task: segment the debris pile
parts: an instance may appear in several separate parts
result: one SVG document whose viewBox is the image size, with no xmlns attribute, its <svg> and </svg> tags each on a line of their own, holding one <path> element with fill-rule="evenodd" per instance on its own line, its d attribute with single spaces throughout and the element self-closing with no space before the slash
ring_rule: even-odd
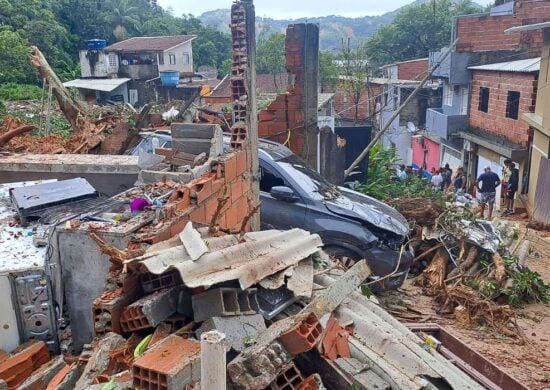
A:
<svg viewBox="0 0 550 390">
<path fill-rule="evenodd" d="M 434 297 L 439 304 L 438 313 L 446 315 L 453 315 L 464 325 L 486 325 L 507 336 L 521 338 L 522 334 L 516 323 L 514 307 L 520 306 L 525 302 L 545 302 L 549 299 L 550 286 L 544 284 L 539 275 L 528 270 L 523 263 L 527 250 L 518 251 L 519 234 L 516 229 L 506 224 L 502 224 L 496 227 L 490 222 L 476 219 L 474 211 L 467 205 L 457 203 L 448 205 L 442 212 L 431 206 L 431 201 L 413 200 L 407 205 L 407 200 L 402 199 L 398 208 L 412 211 L 407 215 L 422 226 L 417 238 L 417 255 L 412 269 L 421 272 L 414 280 L 415 284 L 423 287 L 425 293 Z"/>
<path fill-rule="evenodd" d="M 91 388 L 98 383 L 122 382 L 130 388 L 167 389 L 189 388 L 206 379 L 205 374 L 213 365 L 211 348 L 205 349 L 205 342 L 214 338 L 222 343 L 220 362 L 227 362 L 227 379 L 236 389 L 274 388 L 320 389 L 343 385 L 366 386 L 375 382 L 383 388 L 398 386 L 422 388 L 432 380 L 444 378 L 458 388 L 478 388 L 475 384 L 448 361 L 421 348 L 411 333 L 360 292 L 359 287 L 371 272 L 363 260 L 343 274 L 321 250 L 322 243 L 319 237 L 299 229 L 284 231 L 275 230 L 231 235 L 212 233 L 207 226 L 195 230 L 189 222 L 179 235 L 169 240 L 151 245 L 144 251 L 119 251 L 102 242 L 101 249 L 110 256 L 112 264 L 107 290 L 93 302 L 95 341 L 80 358 L 77 364 L 82 372 L 75 389 Z M 389 339 L 397 340 L 395 353 L 385 357 L 376 357 Z M 221 378 L 225 381 L 225 366 Z M 373 333 L 381 338 L 373 340 Z M 401 365 L 408 359 L 412 363 Z"/>
</svg>

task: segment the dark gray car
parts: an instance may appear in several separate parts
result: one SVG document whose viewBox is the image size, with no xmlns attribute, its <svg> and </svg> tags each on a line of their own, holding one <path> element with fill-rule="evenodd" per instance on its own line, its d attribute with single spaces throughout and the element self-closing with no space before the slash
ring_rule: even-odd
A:
<svg viewBox="0 0 550 390">
<path fill-rule="evenodd" d="M 397 288 L 402 285 L 408 273 L 413 257 L 412 251 L 406 243 L 408 238 L 409 226 L 405 218 L 394 209 L 375 199 L 343 187 L 336 187 L 310 168 L 287 148 L 280 144 L 260 139 L 259 145 L 261 213 L 260 217 L 263 229 L 275 228 L 279 229 L 300 228 L 320 235 L 325 245 L 325 251 L 337 258 L 347 267 L 361 259 L 366 259 L 372 271 L 371 280 L 380 280 L 372 286 L 374 291 Z M 140 150 L 147 153 L 153 153 L 155 147 L 164 146 L 169 147 L 172 135 L 168 132 L 158 131 L 141 134 L 142 141 L 133 149 L 132 154 L 139 154 Z M 229 148 L 229 136 L 224 136 L 225 147 Z"/>
<path fill-rule="evenodd" d="M 414 256 L 407 243 L 409 230 L 409 225 L 405 218 L 394 209 L 375 199 L 343 187 L 337 187 L 331 184 L 287 148 L 279 144 L 261 140 L 259 156 L 261 175 L 260 187 L 262 228 L 287 229 L 297 227 L 320 235 L 329 254 L 341 260 L 345 266 L 351 266 L 355 261 L 365 258 L 372 271 L 372 280 L 380 280 L 372 286 L 375 291 L 394 289 L 402 285 L 407 275 Z"/>
</svg>

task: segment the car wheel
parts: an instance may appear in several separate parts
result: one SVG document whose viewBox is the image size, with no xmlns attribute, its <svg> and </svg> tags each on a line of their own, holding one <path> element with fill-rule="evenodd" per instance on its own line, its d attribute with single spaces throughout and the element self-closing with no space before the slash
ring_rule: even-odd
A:
<svg viewBox="0 0 550 390">
<path fill-rule="evenodd" d="M 359 256 L 354 252 L 348 249 L 343 247 L 333 246 L 328 246 L 323 249 L 326 253 L 337 261 L 343 266 L 347 269 L 351 268 L 357 261 L 361 260 L 360 256 Z"/>
</svg>

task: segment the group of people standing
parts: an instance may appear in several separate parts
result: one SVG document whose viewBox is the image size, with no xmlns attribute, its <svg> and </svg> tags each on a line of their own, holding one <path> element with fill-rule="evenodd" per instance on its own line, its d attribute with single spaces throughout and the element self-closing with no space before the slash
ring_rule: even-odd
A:
<svg viewBox="0 0 550 390">
<path fill-rule="evenodd" d="M 519 171 L 511 159 L 505 159 L 502 174 L 502 180 L 496 173 L 492 172 L 490 166 L 484 167 L 484 172 L 477 179 L 475 183 L 478 193 L 478 201 L 480 205 L 480 214 L 483 219 L 486 205 L 488 207 L 488 218 L 491 219 L 496 199 L 496 188 L 502 184 L 501 195 L 504 199 L 504 205 L 505 209 L 502 214 L 505 215 L 514 213 L 514 201 L 516 193 L 519 188 Z"/>
<path fill-rule="evenodd" d="M 430 181 L 432 186 L 446 192 L 452 191 L 458 193 L 464 193 L 466 190 L 466 176 L 462 167 L 457 168 L 456 174 L 453 177 L 453 170 L 449 166 L 449 164 L 445 164 L 445 166 L 439 169 L 433 168 L 431 172 L 432 176 Z"/>
<path fill-rule="evenodd" d="M 505 159 L 502 174 L 502 179 L 494 172 L 492 172 L 490 166 L 485 167 L 483 172 L 477 179 L 474 184 L 476 190 L 480 216 L 484 219 L 485 209 L 488 208 L 488 218 L 491 220 L 496 199 L 496 189 L 502 185 L 501 194 L 504 200 L 504 208 L 503 215 L 514 214 L 514 199 L 519 187 L 519 171 L 511 159 Z M 459 195 L 463 195 L 467 193 L 467 177 L 462 167 L 458 167 L 453 176 L 453 170 L 449 167 L 449 163 L 438 169 L 432 167 L 431 175 L 425 175 L 421 167 L 416 173 L 421 177 L 428 177 L 432 186 L 445 192 L 453 192 Z M 405 179 L 413 173 L 412 168 L 401 165 L 398 171 L 398 176 L 400 180 Z"/>
</svg>

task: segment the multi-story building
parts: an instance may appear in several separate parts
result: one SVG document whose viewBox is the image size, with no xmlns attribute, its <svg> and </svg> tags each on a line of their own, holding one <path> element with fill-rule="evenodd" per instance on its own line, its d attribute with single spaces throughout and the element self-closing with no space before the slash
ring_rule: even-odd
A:
<svg viewBox="0 0 550 390">
<path fill-rule="evenodd" d="M 81 78 L 67 82 L 64 86 L 77 87 L 83 98 L 89 101 L 142 104 L 159 96 L 167 96 L 173 98 L 181 98 L 181 93 L 174 88 L 180 84 L 187 83 L 204 78 L 193 71 L 193 60 L 192 41 L 197 37 L 192 35 L 182 35 L 180 36 L 135 37 L 107 46 L 104 40 L 97 39 L 88 41 L 88 48 L 80 51 Z M 177 81 L 169 86 L 175 89 L 171 92 L 162 89 L 163 85 L 161 79 L 164 72 L 171 72 L 177 75 Z"/>
<path fill-rule="evenodd" d="M 457 41 L 456 47 L 432 75 L 441 85 L 442 103 L 439 108 L 428 109 L 426 116 L 426 133 L 431 142 L 438 143 L 441 148 L 432 148 L 427 153 L 439 155 L 439 164 L 464 165 L 469 177 L 472 182 L 484 166 L 491 166 L 500 174 L 503 159 L 511 158 L 519 165 L 522 173 L 527 173 L 527 151 L 531 140 L 529 128 L 519 120 L 523 114 L 533 112 L 536 93 L 536 83 L 541 54 L 542 36 L 540 31 L 519 31 L 507 35 L 504 30 L 517 26 L 550 20 L 550 1 L 512 0 L 494 7 L 487 13 L 454 17 L 451 42 Z M 430 67 L 441 61 L 445 48 L 430 54 Z M 437 156 L 429 155 L 429 159 L 436 160 Z"/>
</svg>

